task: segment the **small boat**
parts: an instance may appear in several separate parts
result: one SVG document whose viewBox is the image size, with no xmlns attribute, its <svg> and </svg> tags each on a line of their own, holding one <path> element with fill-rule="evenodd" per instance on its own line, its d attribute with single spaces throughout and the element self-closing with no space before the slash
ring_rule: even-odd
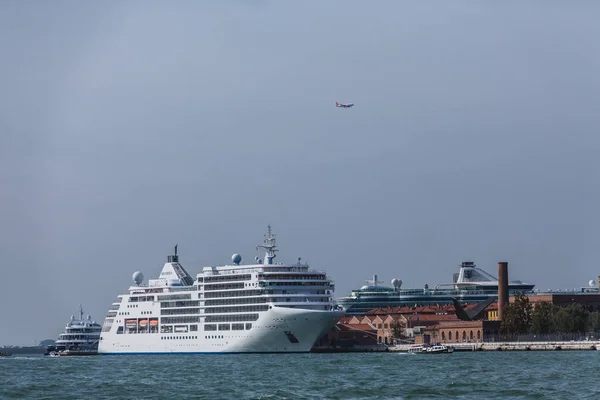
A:
<svg viewBox="0 0 600 400">
<path fill-rule="evenodd" d="M 441 344 L 436 344 L 438 345 L 433 345 L 427 348 L 425 352 L 425 353 L 430 354 L 442 354 L 453 353 L 454 349 L 451 347 L 446 346 Z"/>
<path fill-rule="evenodd" d="M 13 356 L 12 355 L 12 353 L 4 352 L 0 352 L 0 358 L 9 357 Z"/>
</svg>

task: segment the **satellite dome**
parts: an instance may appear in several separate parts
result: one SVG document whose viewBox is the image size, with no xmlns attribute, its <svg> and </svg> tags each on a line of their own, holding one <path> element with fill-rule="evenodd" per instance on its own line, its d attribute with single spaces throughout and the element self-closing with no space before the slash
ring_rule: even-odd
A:
<svg viewBox="0 0 600 400">
<path fill-rule="evenodd" d="M 589 281 L 588 284 L 590 288 L 596 287 L 595 286 L 595 282 L 593 279 Z"/>
<path fill-rule="evenodd" d="M 137 271 L 132 275 L 134 282 L 138 285 L 140 285 L 143 281 L 144 277 L 142 273 L 143 272 Z"/>
<path fill-rule="evenodd" d="M 236 253 L 232 255 L 232 261 L 235 265 L 239 265 L 242 260 L 242 256 L 238 253 Z"/>
<path fill-rule="evenodd" d="M 398 278 L 393 278 L 391 282 L 392 285 L 396 288 L 400 288 L 402 284 L 402 280 L 401 280 Z"/>
</svg>

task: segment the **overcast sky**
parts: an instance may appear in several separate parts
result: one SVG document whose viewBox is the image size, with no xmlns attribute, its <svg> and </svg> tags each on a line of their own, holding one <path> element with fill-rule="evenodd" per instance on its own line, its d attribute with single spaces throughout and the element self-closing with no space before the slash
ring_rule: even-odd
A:
<svg viewBox="0 0 600 400">
<path fill-rule="evenodd" d="M 101 323 L 113 300 L 130 286 L 132 273 L 140 269 L 148 279 L 156 276 L 177 242 L 183 266 L 194 276 L 203 266 L 227 263 L 235 251 L 251 262 L 270 222 L 281 247 L 276 262 L 294 262 L 299 255 L 317 269 L 325 269 L 336 282 L 336 298 L 345 295 L 376 273 L 387 283 L 398 276 L 407 288 L 449 282 L 461 261 L 470 259 L 496 276 L 498 261 L 509 261 L 509 278 L 533 282 L 539 289 L 580 287 L 600 275 L 600 156 L 600 3 L 596 1 L 480 2 L 246 1 L 0 1 L 0 250 L 2 274 L 0 344 L 28 344 L 57 336 L 80 305 Z M 353 109 L 334 108 L 335 101 L 356 103 Z"/>
</svg>

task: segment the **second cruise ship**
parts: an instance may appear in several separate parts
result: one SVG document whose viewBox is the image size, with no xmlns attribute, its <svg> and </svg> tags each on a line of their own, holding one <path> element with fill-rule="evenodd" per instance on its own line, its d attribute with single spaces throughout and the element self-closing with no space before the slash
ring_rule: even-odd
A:
<svg viewBox="0 0 600 400">
<path fill-rule="evenodd" d="M 194 280 L 179 262 L 176 245 L 174 254 L 169 256 L 158 278 L 149 280 L 147 285 L 143 284 L 143 274 L 138 271 L 133 274 L 134 284 L 113 303 L 105 319 L 98 349 L 99 354 L 180 353 L 250 353 L 309 352 L 315 342 L 333 326 L 345 312 L 333 301 L 334 283 L 324 272 L 312 270 L 299 259 L 296 265 L 274 263 L 276 248 L 275 236 L 269 227 L 263 245 L 256 247 L 266 251 L 264 261 L 257 257 L 254 264 L 243 265 L 240 254 L 233 254 L 231 266 L 204 267 Z"/>
</svg>

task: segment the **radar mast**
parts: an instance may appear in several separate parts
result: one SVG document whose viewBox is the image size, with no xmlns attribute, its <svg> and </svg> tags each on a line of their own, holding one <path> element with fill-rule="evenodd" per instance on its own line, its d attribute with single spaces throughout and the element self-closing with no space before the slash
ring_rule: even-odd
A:
<svg viewBox="0 0 600 400">
<path fill-rule="evenodd" d="M 374 274 L 372 280 L 366 280 L 366 282 L 372 284 L 374 286 L 379 286 L 377 285 L 384 282 L 378 280 L 378 275 L 376 274 Z"/>
<path fill-rule="evenodd" d="M 266 236 L 265 234 L 264 245 L 257 245 L 257 250 L 261 249 L 265 250 L 265 259 L 264 264 L 269 265 L 273 263 L 273 260 L 276 256 L 275 251 L 276 253 L 276 241 L 275 236 L 272 232 L 271 225 L 268 225 L 268 232 Z"/>
</svg>

